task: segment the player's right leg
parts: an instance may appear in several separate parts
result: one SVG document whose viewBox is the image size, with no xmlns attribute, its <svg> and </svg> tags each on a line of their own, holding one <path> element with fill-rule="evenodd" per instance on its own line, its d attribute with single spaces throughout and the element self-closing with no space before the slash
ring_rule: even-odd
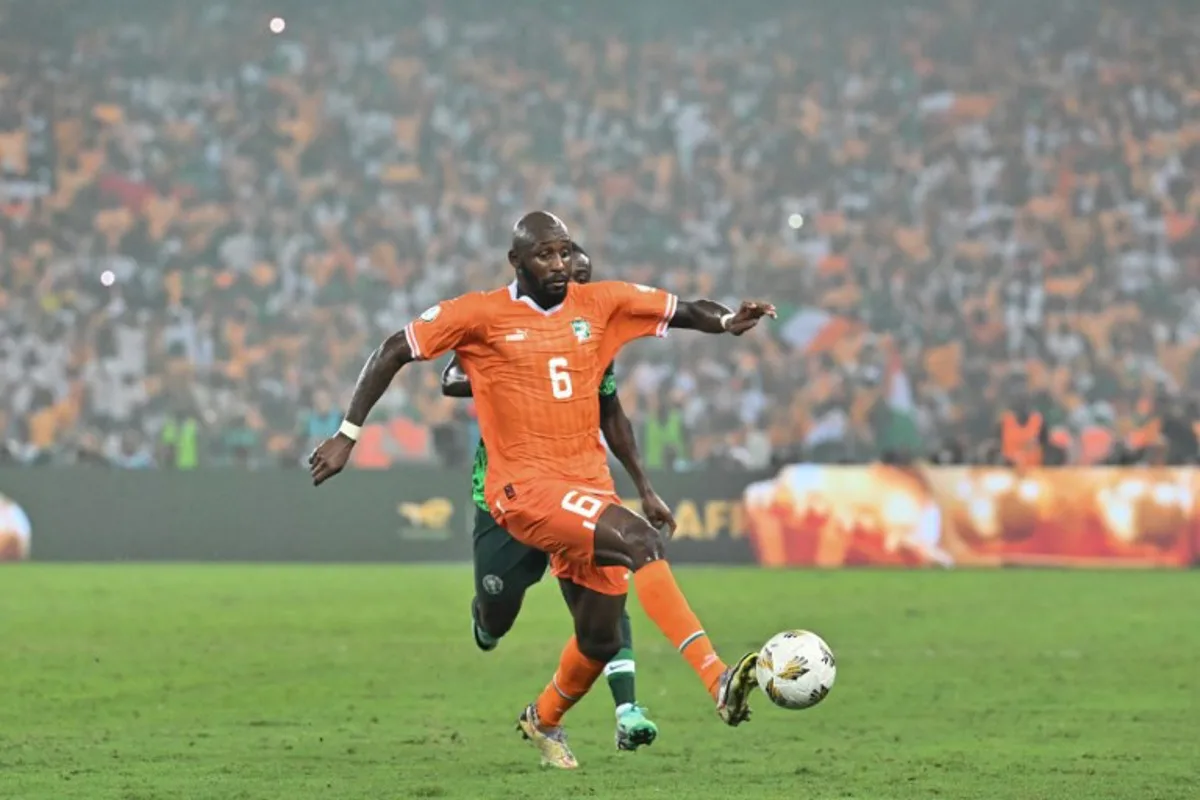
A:
<svg viewBox="0 0 1200 800">
<path fill-rule="evenodd" d="M 579 765 L 567 744 L 562 724 L 563 717 L 590 689 L 621 646 L 620 621 L 624 613 L 625 594 L 606 593 L 581 587 L 568 599 L 574 622 L 575 633 L 562 652 L 557 670 L 537 700 L 524 710 L 518 720 L 518 730 L 540 750 L 542 764 L 571 770 Z M 605 582 L 602 587 L 606 591 L 611 591 L 612 586 Z"/>
<path fill-rule="evenodd" d="M 604 667 L 604 675 L 608 682 L 614 702 L 616 719 L 615 742 L 619 751 L 634 751 L 655 741 L 658 734 L 658 727 L 649 717 L 646 709 L 637 702 L 636 694 L 635 667 L 632 640 L 632 626 L 626 609 L 619 619 L 620 648 Z M 580 599 L 588 589 L 565 578 L 560 578 L 559 582 L 562 593 L 573 616 Z"/>
<path fill-rule="evenodd" d="M 511 628 L 521 609 L 526 590 L 539 581 L 546 571 L 547 555 L 517 541 L 485 510 L 476 508 L 473 536 L 473 557 L 475 580 L 475 594 L 472 600 L 471 611 L 473 636 L 478 649 L 489 651 L 495 648 L 501 639 Z"/>
<path fill-rule="evenodd" d="M 492 499 L 506 528 L 522 542 L 550 554 L 554 574 L 607 594 L 624 594 L 630 572 L 643 609 L 694 669 L 717 704 L 718 715 L 729 725 L 738 725 L 749 717 L 748 700 L 756 682 L 754 671 L 756 653 L 750 652 L 729 667 L 718 657 L 704 629 L 679 588 L 664 557 L 665 538 L 643 518 L 622 506 L 616 494 L 577 488 L 564 481 L 544 480 L 503 486 L 503 495 Z"/>
<path fill-rule="evenodd" d="M 594 524 L 594 558 L 597 565 L 625 567 L 631 571 L 641 605 L 651 619 L 691 665 L 716 703 L 719 716 L 727 724 L 735 726 L 749 719 L 749 697 L 756 684 L 755 670 L 756 652 L 748 653 L 732 665 L 726 665 L 718 656 L 706 632 L 681 591 L 664 556 L 665 543 L 663 535 L 643 518 L 623 506 L 614 504 L 606 506 L 598 515 Z"/>
</svg>

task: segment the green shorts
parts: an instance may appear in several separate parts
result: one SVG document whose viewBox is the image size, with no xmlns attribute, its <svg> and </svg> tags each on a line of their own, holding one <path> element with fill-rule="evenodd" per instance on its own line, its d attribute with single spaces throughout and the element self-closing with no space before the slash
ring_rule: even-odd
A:
<svg viewBox="0 0 1200 800">
<path fill-rule="evenodd" d="M 473 556 L 476 597 L 482 602 L 520 597 L 529 588 L 540 581 L 548 567 L 548 556 L 543 552 L 520 543 L 495 521 L 489 512 L 476 506 L 473 534 Z"/>
</svg>

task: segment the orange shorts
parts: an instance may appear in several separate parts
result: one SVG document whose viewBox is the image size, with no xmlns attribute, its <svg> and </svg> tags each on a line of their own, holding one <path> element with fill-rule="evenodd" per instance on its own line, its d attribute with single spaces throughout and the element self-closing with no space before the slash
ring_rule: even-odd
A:
<svg viewBox="0 0 1200 800">
<path fill-rule="evenodd" d="M 625 567 L 603 567 L 595 564 L 594 555 L 595 522 L 608 506 L 622 504 L 614 491 L 578 487 L 566 481 L 540 480 L 527 482 L 502 484 L 503 488 L 489 499 L 495 520 L 517 541 L 549 554 L 552 575 L 606 595 L 623 595 L 628 592 L 629 572 Z"/>
</svg>

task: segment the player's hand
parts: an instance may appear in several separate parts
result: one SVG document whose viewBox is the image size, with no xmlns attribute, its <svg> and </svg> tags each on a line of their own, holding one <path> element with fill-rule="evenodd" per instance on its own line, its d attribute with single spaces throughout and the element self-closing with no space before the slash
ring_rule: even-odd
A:
<svg viewBox="0 0 1200 800">
<path fill-rule="evenodd" d="M 317 486 L 340 473 L 348 463 L 355 441 L 339 433 L 321 443 L 309 457 L 310 474 L 313 480 L 313 485 Z"/>
<path fill-rule="evenodd" d="M 648 490 L 642 497 L 642 506 L 645 517 L 655 528 L 661 530 L 666 527 L 668 538 L 672 537 L 677 527 L 677 524 L 669 507 L 653 490 Z"/>
<path fill-rule="evenodd" d="M 740 336 L 754 328 L 763 317 L 776 318 L 777 314 L 775 305 L 756 301 L 743 301 L 727 326 L 727 331 L 735 336 Z"/>
</svg>

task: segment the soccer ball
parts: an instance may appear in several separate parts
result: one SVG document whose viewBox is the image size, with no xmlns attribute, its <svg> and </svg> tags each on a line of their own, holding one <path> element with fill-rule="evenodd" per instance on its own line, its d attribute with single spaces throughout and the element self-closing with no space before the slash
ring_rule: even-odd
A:
<svg viewBox="0 0 1200 800">
<path fill-rule="evenodd" d="M 834 684 L 836 676 L 836 662 L 831 649 L 817 634 L 803 630 L 792 630 L 776 634 L 762 648 L 757 659 L 756 672 L 759 685 L 774 704 L 787 709 L 804 709 L 815 705 L 825 698 Z"/>
</svg>

